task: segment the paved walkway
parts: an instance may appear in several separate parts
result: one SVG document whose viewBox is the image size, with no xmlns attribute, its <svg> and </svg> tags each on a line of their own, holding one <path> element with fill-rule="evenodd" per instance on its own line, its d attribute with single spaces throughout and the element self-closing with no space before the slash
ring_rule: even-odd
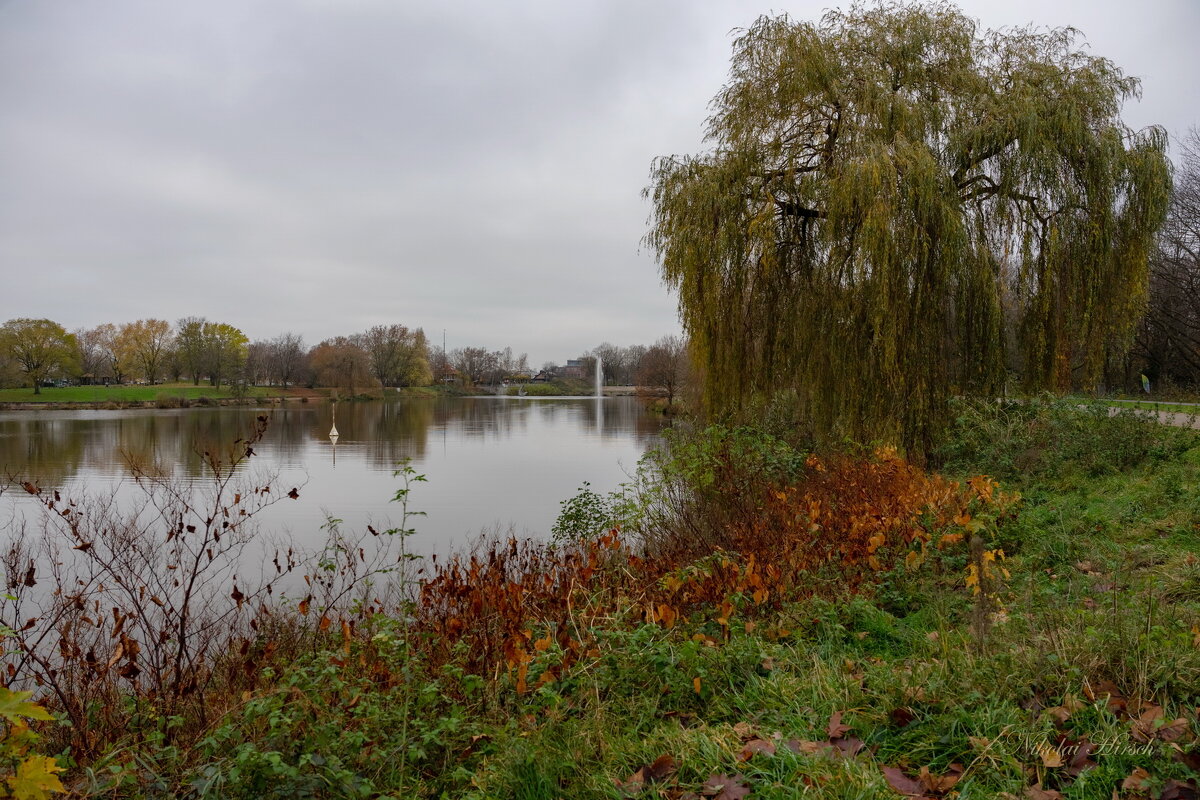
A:
<svg viewBox="0 0 1200 800">
<path fill-rule="evenodd" d="M 1200 408 L 1198 411 L 1193 413 L 1171 412 L 1156 412 L 1160 422 L 1179 427 L 1186 427 L 1196 429 L 1200 429 Z"/>
<path fill-rule="evenodd" d="M 1126 410 L 1132 410 L 1139 414 L 1156 416 L 1161 423 L 1178 427 L 1184 427 L 1200 430 L 1200 404 L 1171 403 L 1174 405 L 1181 405 L 1196 406 L 1196 411 L 1191 413 L 1160 411 L 1155 413 L 1152 409 L 1110 406 L 1110 414 L 1114 415 Z"/>
</svg>

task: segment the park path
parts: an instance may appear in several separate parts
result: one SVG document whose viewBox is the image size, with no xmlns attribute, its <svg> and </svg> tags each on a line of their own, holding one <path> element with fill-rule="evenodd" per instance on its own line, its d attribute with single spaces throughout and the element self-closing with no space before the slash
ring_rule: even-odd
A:
<svg viewBox="0 0 1200 800">
<path fill-rule="evenodd" d="M 1200 408 L 1195 412 L 1191 413 L 1173 412 L 1156 412 L 1160 422 L 1170 425 L 1195 429 L 1200 429 Z"/>
<path fill-rule="evenodd" d="M 1139 408 L 1131 409 L 1140 415 L 1155 416 L 1160 423 L 1174 426 L 1200 430 L 1200 404 L 1173 403 L 1173 405 L 1196 405 L 1196 411 L 1190 413 L 1161 411 L 1156 412 L 1149 409 Z M 1115 415 L 1129 408 L 1117 407 L 1110 407 L 1110 415 Z"/>
</svg>

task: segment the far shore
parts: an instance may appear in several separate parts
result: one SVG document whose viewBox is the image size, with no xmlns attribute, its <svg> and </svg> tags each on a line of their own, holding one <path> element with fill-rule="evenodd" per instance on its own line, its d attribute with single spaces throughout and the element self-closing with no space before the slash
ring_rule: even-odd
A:
<svg viewBox="0 0 1200 800">
<path fill-rule="evenodd" d="M 252 387 L 247 395 L 233 396 L 226 387 L 216 388 L 190 385 L 179 385 L 45 388 L 36 396 L 30 389 L 0 390 L 0 411 L 95 410 L 198 408 L 232 406 L 272 406 L 287 403 L 326 402 L 337 397 L 335 390 L 328 388 L 287 387 Z M 342 396 L 341 401 L 398 398 L 424 398 L 485 396 L 500 393 L 501 387 L 428 386 L 389 388 L 383 393 L 374 391 L 350 397 Z M 612 397 L 656 394 L 634 386 L 604 386 L 604 395 Z M 98 395 L 90 398 L 82 397 L 87 392 Z"/>
</svg>

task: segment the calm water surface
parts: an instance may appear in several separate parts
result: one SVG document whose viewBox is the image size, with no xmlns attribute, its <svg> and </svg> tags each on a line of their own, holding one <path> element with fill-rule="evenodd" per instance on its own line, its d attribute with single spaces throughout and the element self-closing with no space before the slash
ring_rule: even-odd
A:
<svg viewBox="0 0 1200 800">
<path fill-rule="evenodd" d="M 199 450 L 226 447 L 250 428 L 256 414 L 270 414 L 269 428 L 241 477 L 278 473 L 271 486 L 280 491 L 299 486 L 300 499 L 275 504 L 259 518 L 265 530 L 290 533 L 300 546 L 317 547 L 325 540 L 320 524 L 331 515 L 355 530 L 398 522 L 399 509 L 389 501 L 399 484 L 392 474 L 399 459 L 408 457 L 429 482 L 414 484 L 410 507 L 428 513 L 409 522 L 419 530 L 411 544 L 419 553 L 447 552 L 486 530 L 545 537 L 559 512 L 559 504 L 587 481 L 599 492 L 617 488 L 660 433 L 661 420 L 645 413 L 636 399 L 457 398 L 337 404 L 336 422 L 340 437 L 335 448 L 328 436 L 334 414 L 330 404 L 295 404 L 273 409 L 226 408 L 163 410 L 0 412 L 0 471 L 62 489 L 67 496 L 116 490 L 122 503 L 136 503 L 142 494 L 128 476 L 128 460 L 135 459 L 192 484 L 204 481 Z M 13 525 L 12 514 L 32 515 L 37 509 L 28 497 L 9 494 L 0 499 L 0 525 Z"/>
</svg>

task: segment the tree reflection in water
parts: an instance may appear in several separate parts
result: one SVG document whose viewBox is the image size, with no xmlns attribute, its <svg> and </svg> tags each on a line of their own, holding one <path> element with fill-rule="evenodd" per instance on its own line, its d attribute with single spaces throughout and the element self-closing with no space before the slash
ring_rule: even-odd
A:
<svg viewBox="0 0 1200 800">
<path fill-rule="evenodd" d="M 633 398 L 547 400 L 534 398 L 457 398 L 338 403 L 337 424 L 340 435 L 335 468 L 329 438 L 331 407 L 326 403 L 290 404 L 269 411 L 270 426 L 247 470 L 258 466 L 280 472 L 281 480 L 309 485 L 303 499 L 263 521 L 304 540 L 316 537 L 328 513 L 358 527 L 388 517 L 394 465 L 407 457 L 430 478 L 413 496 L 416 507 L 429 512 L 413 545 L 430 553 L 498 525 L 533 535 L 545 535 L 556 516 L 559 504 L 586 480 L 597 490 L 614 489 L 661 431 L 662 418 L 647 414 Z M 249 431 L 262 408 L 225 407 L 163 410 L 0 412 L 0 473 L 71 491 L 105 492 L 126 483 L 131 461 L 157 473 L 195 481 L 202 477 L 202 451 L 226 448 Z M 0 525 L 22 501 L 9 495 L 0 500 Z"/>
</svg>

